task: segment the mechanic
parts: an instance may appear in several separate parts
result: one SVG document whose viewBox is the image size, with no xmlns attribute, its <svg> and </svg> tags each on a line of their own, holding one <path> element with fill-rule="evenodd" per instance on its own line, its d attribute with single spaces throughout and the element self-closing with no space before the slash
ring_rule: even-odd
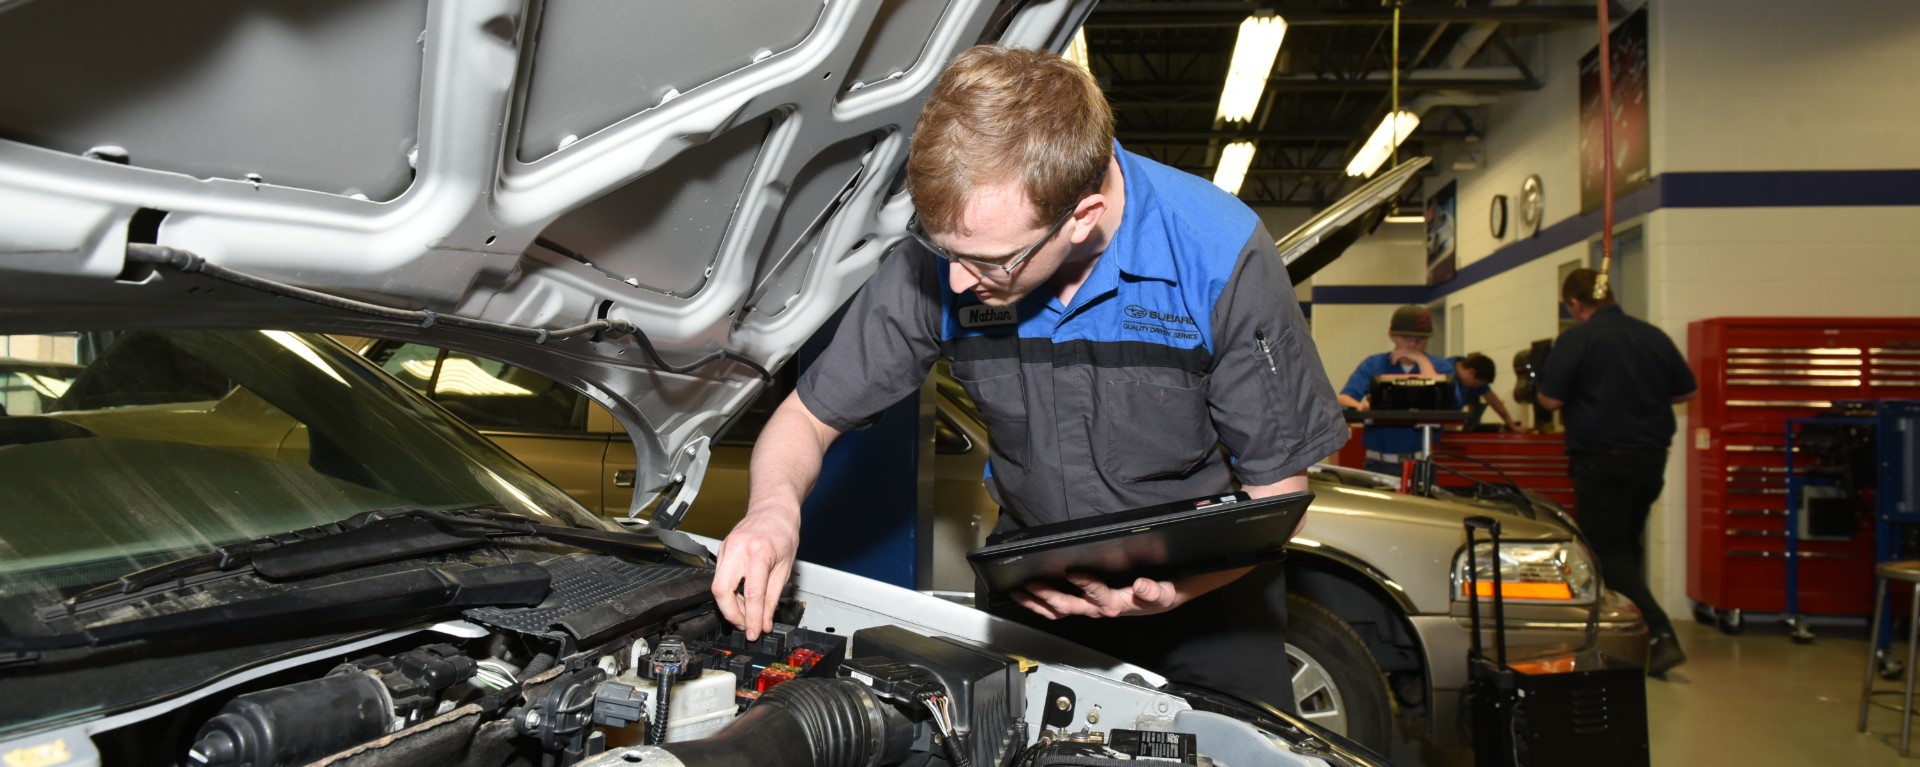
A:
<svg viewBox="0 0 1920 767">
<path fill-rule="evenodd" d="M 903 243 L 858 293 L 833 339 L 768 422 L 752 455 L 749 511 L 721 545 L 713 590 L 726 618 L 753 636 L 768 629 L 797 548 L 801 503 L 819 475 L 822 456 L 832 441 L 918 389 L 938 357 L 950 358 L 954 376 L 980 408 L 990 433 L 989 492 L 1003 508 L 997 530 L 1123 511 L 1226 491 L 1235 484 L 1255 498 L 1308 489 L 1306 469 L 1342 446 L 1348 434 L 1273 239 L 1252 210 L 1205 180 L 1117 148 L 1109 103 L 1089 74 L 1052 53 L 980 45 L 959 55 L 943 74 L 917 123 L 908 164 L 908 187 L 918 212 Z M 1142 579 L 1116 586 L 1076 575 L 1077 594 L 1035 583 L 1010 595 L 1023 609 L 1007 615 L 1186 682 L 1294 709 L 1284 649 L 1284 576 L 1277 564 L 1168 581 Z"/>
<path fill-rule="evenodd" d="M 1491 407 L 1501 419 L 1504 429 L 1515 432 L 1525 431 L 1524 425 L 1518 420 L 1511 416 L 1504 401 L 1490 389 L 1498 370 L 1491 359 L 1483 354 L 1476 352 L 1462 357 L 1450 359 L 1455 368 L 1456 401 L 1469 412 L 1465 427 L 1470 430 L 1480 422 L 1485 410 Z"/>
<path fill-rule="evenodd" d="M 1393 346 L 1391 350 L 1366 357 L 1356 368 L 1338 395 L 1338 401 L 1341 406 L 1365 412 L 1370 409 L 1369 391 L 1374 380 L 1381 376 L 1420 376 L 1453 375 L 1454 364 L 1445 358 L 1435 359 L 1426 354 L 1433 331 L 1433 316 L 1424 306 L 1406 305 L 1395 310 L 1389 324 L 1388 337 Z M 1402 461 L 1416 459 L 1422 445 L 1422 435 L 1413 426 L 1370 426 L 1364 429 L 1362 441 L 1366 451 L 1365 469 L 1398 476 L 1402 473 Z"/>
<path fill-rule="evenodd" d="M 1645 617 L 1652 637 L 1647 673 L 1658 678 L 1686 660 L 1669 620 L 1645 582 L 1643 534 L 1652 504 L 1663 490 L 1668 450 L 1677 426 L 1672 407 L 1696 396 L 1696 380 L 1676 346 L 1661 329 L 1624 313 L 1608 288 L 1596 292 L 1597 272 L 1583 268 L 1567 275 L 1560 295 L 1577 324 L 1561 334 L 1547 359 L 1536 397 L 1550 410 L 1564 410 L 1566 445 L 1580 526 L 1598 559 L 1605 584 L 1633 600 Z"/>
</svg>

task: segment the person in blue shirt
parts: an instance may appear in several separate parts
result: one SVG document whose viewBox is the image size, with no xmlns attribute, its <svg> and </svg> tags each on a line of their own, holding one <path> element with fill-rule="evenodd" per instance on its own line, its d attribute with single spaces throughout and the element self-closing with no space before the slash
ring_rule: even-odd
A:
<svg viewBox="0 0 1920 767">
<path fill-rule="evenodd" d="M 1370 406 L 1367 398 L 1373 379 L 1383 375 L 1452 375 L 1456 370 L 1449 359 L 1429 357 L 1427 350 L 1433 331 L 1433 318 L 1430 311 L 1419 305 L 1408 305 L 1396 309 L 1390 322 L 1388 335 L 1393 345 L 1392 350 L 1367 357 L 1357 367 L 1336 397 L 1343 407 L 1366 411 Z M 1370 426 L 1363 432 L 1363 444 L 1366 449 L 1366 468 L 1371 471 L 1399 475 L 1403 461 L 1415 458 L 1421 449 L 1422 438 L 1418 430 L 1409 426 Z"/>
<path fill-rule="evenodd" d="M 1469 411 L 1465 429 L 1472 430 L 1480 422 L 1485 410 L 1490 407 L 1500 418 L 1504 429 L 1515 432 L 1525 432 L 1525 426 L 1510 414 L 1503 400 L 1490 389 L 1498 371 L 1492 360 L 1484 354 L 1476 352 L 1462 357 L 1452 359 L 1455 369 L 1456 402 Z"/>
</svg>

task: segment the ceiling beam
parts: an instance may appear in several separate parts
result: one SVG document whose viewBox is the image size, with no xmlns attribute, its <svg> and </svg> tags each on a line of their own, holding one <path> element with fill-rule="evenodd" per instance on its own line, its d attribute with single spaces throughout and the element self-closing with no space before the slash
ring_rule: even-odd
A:
<svg viewBox="0 0 1920 767">
<path fill-rule="evenodd" d="M 1423 76 L 1402 78 L 1398 84 L 1402 93 L 1438 91 L 1505 92 L 1538 90 L 1543 87 L 1541 82 L 1522 78 L 1489 78 L 1477 77 L 1455 78 Z M 1219 80 L 1165 81 L 1142 80 L 1138 81 L 1114 81 L 1105 83 L 1104 88 L 1111 95 L 1153 96 L 1158 95 L 1180 96 L 1210 94 L 1216 101 L 1223 83 Z M 1383 78 L 1347 79 L 1317 78 L 1276 78 L 1268 80 L 1266 92 L 1386 92 L 1392 89 L 1392 80 Z"/>
<path fill-rule="evenodd" d="M 1100 3 L 1088 19 L 1087 26 L 1096 29 L 1119 28 L 1146 28 L 1150 29 L 1236 27 L 1248 16 L 1266 10 L 1285 19 L 1289 26 L 1339 26 L 1390 25 L 1394 17 L 1391 9 L 1275 8 L 1240 2 L 1174 4 L 1147 2 Z M 1475 23 L 1574 25 L 1597 23 L 1598 5 L 1587 3 L 1575 5 L 1548 5 L 1461 7 L 1409 6 L 1401 9 L 1401 23 L 1406 24 Z"/>
<path fill-rule="evenodd" d="M 1159 145 L 1163 146 L 1202 145 L 1215 141 L 1231 141 L 1246 140 L 1274 142 L 1358 141 L 1368 139 L 1373 129 L 1357 130 L 1283 131 L 1248 131 L 1238 132 L 1231 130 L 1193 131 L 1127 131 L 1123 137 L 1129 145 Z M 1430 131 L 1415 131 L 1407 141 L 1461 139 L 1475 137 L 1472 133 L 1465 131 L 1434 130 Z"/>
</svg>

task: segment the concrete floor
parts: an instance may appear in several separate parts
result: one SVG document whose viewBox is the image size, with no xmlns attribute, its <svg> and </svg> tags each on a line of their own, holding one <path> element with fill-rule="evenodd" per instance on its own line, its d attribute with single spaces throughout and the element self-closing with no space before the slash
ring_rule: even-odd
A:
<svg viewBox="0 0 1920 767">
<path fill-rule="evenodd" d="M 1856 733 L 1859 686 L 1868 644 L 1865 623 L 1815 624 L 1816 642 L 1796 646 L 1782 627 L 1763 617 L 1749 619 L 1746 631 L 1735 637 L 1685 619 L 1685 610 L 1673 613 L 1684 621 L 1676 628 L 1690 661 L 1669 673 L 1667 681 L 1648 679 L 1649 733 L 1652 765 L 1802 765 L 1843 766 L 1920 765 L 1920 722 L 1916 723 L 1914 758 L 1904 759 L 1899 755 L 1900 724 L 1898 711 L 1876 706 L 1870 710 L 1867 734 Z M 1471 752 L 1409 747 L 1396 749 L 1392 760 L 1401 767 L 1472 767 Z M 1901 682 L 1878 680 L 1877 689 L 1898 691 Z M 1875 697 L 1898 706 L 1898 693 Z"/>
</svg>

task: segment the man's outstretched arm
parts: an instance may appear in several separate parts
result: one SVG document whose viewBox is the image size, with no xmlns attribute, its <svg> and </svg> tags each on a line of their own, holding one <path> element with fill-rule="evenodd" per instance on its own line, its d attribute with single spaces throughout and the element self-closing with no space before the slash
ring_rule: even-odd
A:
<svg viewBox="0 0 1920 767">
<path fill-rule="evenodd" d="M 711 589 L 725 620 L 746 632 L 749 641 L 772 629 L 772 618 L 796 557 L 801 520 L 800 506 L 820 475 L 823 455 L 840 433 L 817 418 L 794 392 L 775 411 L 757 439 L 750 463 L 748 512 L 722 542 Z"/>
</svg>

